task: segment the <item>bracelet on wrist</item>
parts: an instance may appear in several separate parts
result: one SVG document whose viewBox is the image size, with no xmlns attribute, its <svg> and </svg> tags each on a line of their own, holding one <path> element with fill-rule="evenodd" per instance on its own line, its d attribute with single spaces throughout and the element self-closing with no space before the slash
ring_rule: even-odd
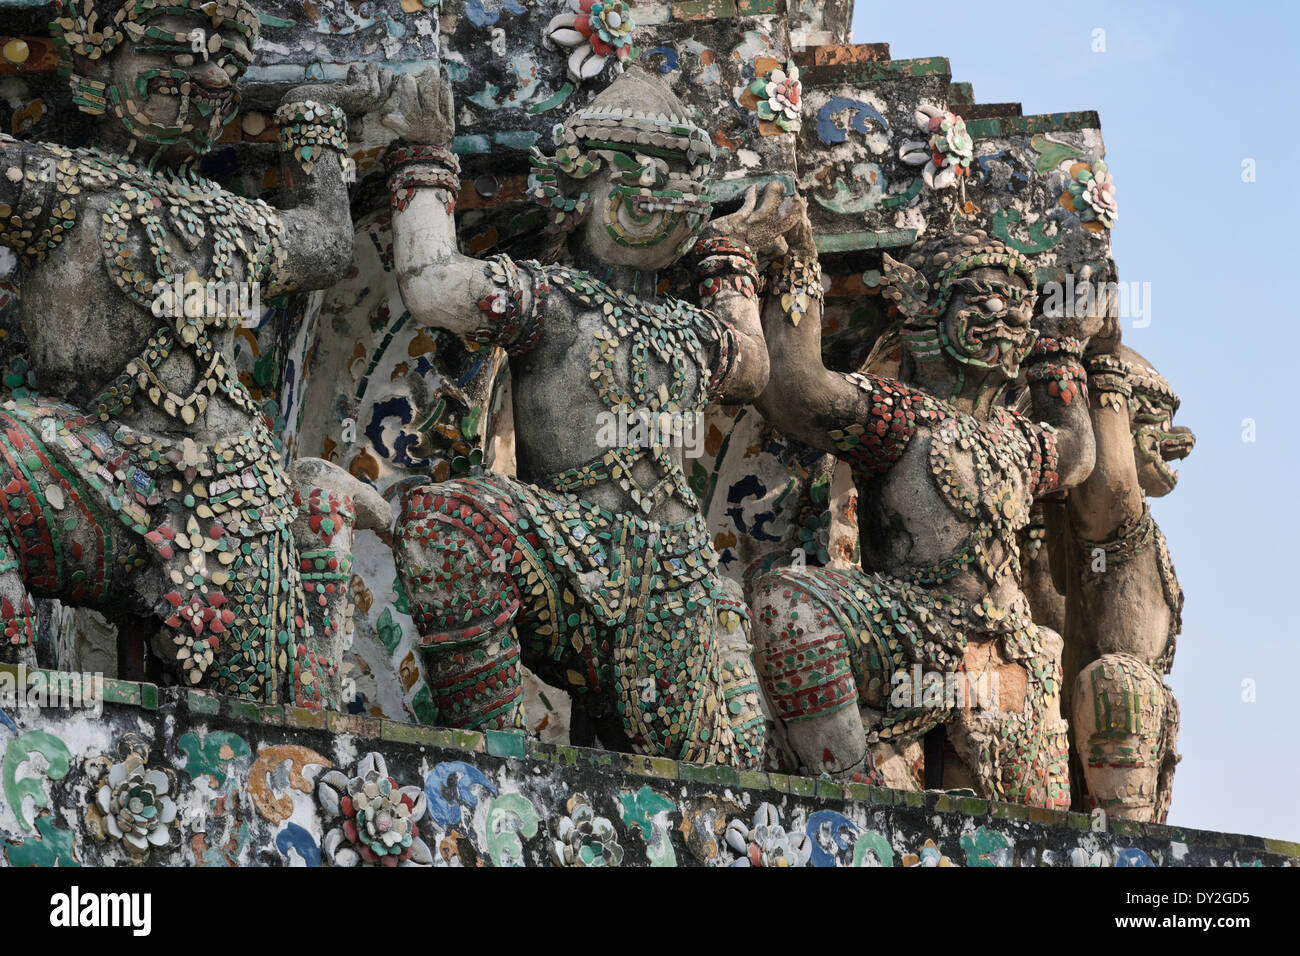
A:
<svg viewBox="0 0 1300 956">
<path fill-rule="evenodd" d="M 466 334 L 463 338 L 474 343 L 498 345 L 512 357 L 527 352 L 540 338 L 549 290 L 544 271 L 533 262 L 515 263 L 503 254 L 487 259 L 488 273 L 494 290 L 476 303 L 486 322 L 483 326 Z M 522 269 L 527 275 L 532 299 L 530 307 L 525 309 Z"/>
<path fill-rule="evenodd" d="M 1132 365 L 1112 354 L 1100 354 L 1087 357 L 1084 364 L 1087 371 L 1089 388 L 1096 392 L 1101 405 L 1119 411 L 1125 410 L 1133 392 L 1131 377 Z"/>
<path fill-rule="evenodd" d="M 449 148 L 425 144 L 415 144 L 399 142 L 390 147 L 385 157 L 386 168 L 390 174 L 402 166 L 413 164 L 440 167 L 457 176 L 460 171 L 459 159 Z"/>
<path fill-rule="evenodd" d="M 398 144 L 391 148 L 385 157 L 385 167 L 388 172 L 387 185 L 390 193 L 392 208 L 399 210 L 405 210 L 419 189 L 433 188 L 446 190 L 445 206 L 449 215 L 455 211 L 455 200 L 460 188 L 459 161 L 455 154 L 443 147 L 420 144 Z"/>
<path fill-rule="evenodd" d="M 782 308 L 793 325 L 797 326 L 815 302 L 824 301 L 824 292 L 821 268 L 818 257 L 790 254 L 772 264 L 767 273 L 767 287 L 770 293 L 779 295 Z"/>
<path fill-rule="evenodd" d="M 327 149 L 345 154 L 348 149 L 346 114 L 337 106 L 308 100 L 283 104 L 275 114 L 281 152 L 292 152 L 306 175 L 311 175 L 315 164 Z"/>
<path fill-rule="evenodd" d="M 752 252 L 743 244 L 738 244 L 729 238 L 719 236 L 699 240 L 693 250 L 699 282 L 697 288 L 699 299 L 705 303 L 726 289 L 735 289 L 747 298 L 756 298 L 758 293 L 758 273 Z"/>
<path fill-rule="evenodd" d="M 1085 345 L 1082 341 L 1068 336 L 1058 337 L 1040 336 L 1030 354 L 1030 361 L 1060 357 L 1068 357 L 1078 361 L 1083 357 Z"/>
<path fill-rule="evenodd" d="M 1083 367 L 1077 360 L 1068 358 L 1064 361 L 1056 361 L 1038 355 L 1026 371 L 1027 380 L 1031 383 L 1048 382 L 1048 392 L 1053 398 L 1058 398 L 1065 404 L 1071 404 L 1077 397 L 1087 402 L 1087 377 Z"/>
</svg>

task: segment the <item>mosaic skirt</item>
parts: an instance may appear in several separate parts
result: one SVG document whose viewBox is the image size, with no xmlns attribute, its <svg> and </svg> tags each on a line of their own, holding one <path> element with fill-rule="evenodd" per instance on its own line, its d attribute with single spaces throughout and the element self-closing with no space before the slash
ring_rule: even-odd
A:
<svg viewBox="0 0 1300 956">
<path fill-rule="evenodd" d="M 504 476 L 481 475 L 412 490 L 405 497 L 399 526 L 398 564 L 422 641 L 430 651 L 459 649 L 469 669 L 478 662 L 464 650 L 489 635 L 512 631 L 518 642 L 491 655 L 501 662 L 481 684 L 506 708 L 514 701 L 519 676 L 503 664 L 521 659 L 544 680 L 567 691 L 593 715 L 616 712 L 635 752 L 754 769 L 761 760 L 763 723 L 751 661 L 735 656 L 724 662 L 719 639 L 728 628 L 748 626 L 743 604 L 725 599 L 702 517 L 677 525 L 658 524 L 630 514 L 615 514 L 572 495 L 553 493 Z M 487 717 L 482 706 L 468 706 L 444 687 L 434 693 L 442 710 L 462 708 Z"/>
<path fill-rule="evenodd" d="M 975 763 L 986 779 L 989 797 L 1051 806 L 1068 805 L 1065 722 L 1047 719 L 1060 692 L 1060 663 L 1044 650 L 1043 633 L 1031 622 L 1022 596 L 1008 610 L 923 589 L 880 573 L 822 568 L 768 571 L 753 581 L 751 606 L 767 637 L 764 655 L 764 690 L 775 716 L 787 722 L 804 721 L 860 704 L 883 714 L 868 736 L 869 742 L 916 739 L 934 728 L 958 720 L 969 724 L 987 739 L 987 752 Z M 966 678 L 966 648 L 975 641 L 990 642 L 1003 662 L 1015 662 L 1026 668 L 1026 704 L 1020 712 L 997 713 L 997 684 Z"/>
<path fill-rule="evenodd" d="M 29 395 L 0 405 L 0 570 L 18 572 L 28 593 L 113 612 L 156 617 L 186 682 L 265 702 L 318 706 L 322 675 L 336 664 L 318 659 L 301 641 L 308 632 L 292 531 L 294 512 L 278 454 L 258 431 L 210 448 L 172 436 L 156 437 L 60 403 Z M 25 614 L 7 599 L 11 643 L 32 640 L 31 623 L 19 623 Z"/>
</svg>

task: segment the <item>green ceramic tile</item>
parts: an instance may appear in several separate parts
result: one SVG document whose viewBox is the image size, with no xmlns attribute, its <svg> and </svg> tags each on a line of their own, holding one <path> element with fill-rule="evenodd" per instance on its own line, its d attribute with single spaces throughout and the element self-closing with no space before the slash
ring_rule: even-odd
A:
<svg viewBox="0 0 1300 956">
<path fill-rule="evenodd" d="M 285 708 L 286 725 L 307 729 L 319 729 L 323 730 L 328 728 L 328 717 L 325 711 L 290 706 Z"/>
<path fill-rule="evenodd" d="M 684 2 L 673 2 L 672 7 L 673 18 L 677 20 L 694 20 L 732 18 L 737 15 L 737 7 L 736 0 L 684 0 Z"/>
<path fill-rule="evenodd" d="M 991 805 L 991 814 L 994 818 L 1001 819 L 1023 821 L 1027 822 L 1029 818 L 1028 807 L 993 801 Z"/>
<path fill-rule="evenodd" d="M 667 758 L 660 758 L 638 755 L 627 754 L 622 756 L 624 765 L 628 772 L 642 776 L 650 776 L 671 779 L 676 777 L 677 773 L 675 763 Z"/>
<path fill-rule="evenodd" d="M 715 766 L 706 766 L 683 762 L 678 765 L 679 780 L 707 784 L 715 784 L 717 779 Z"/>
<path fill-rule="evenodd" d="M 1266 851 L 1271 853 L 1294 858 L 1300 858 L 1300 843 L 1274 839 L 1266 838 L 1264 840 Z"/>
<path fill-rule="evenodd" d="M 260 721 L 260 711 L 257 703 L 251 701 L 228 698 L 223 701 L 225 709 L 225 716 L 233 719 L 256 723 Z"/>
<path fill-rule="evenodd" d="M 485 733 L 485 740 L 487 753 L 492 756 L 522 758 L 526 757 L 526 736 L 523 731 L 507 730 L 498 731 L 490 730 Z"/>
<path fill-rule="evenodd" d="M 486 749 L 484 735 L 478 732 L 458 729 L 451 729 L 449 732 L 454 742 L 453 746 L 458 749 L 476 753 L 483 753 Z"/>
<path fill-rule="evenodd" d="M 104 684 L 104 703 L 137 706 L 141 705 L 141 689 L 139 683 L 114 679 L 105 679 Z"/>
<path fill-rule="evenodd" d="M 716 767 L 716 780 L 719 785 L 734 787 L 740 787 L 740 773 L 732 767 L 720 765 Z"/>
<path fill-rule="evenodd" d="M 187 696 L 188 707 L 191 712 L 196 714 L 215 715 L 220 711 L 220 699 L 214 694 L 199 690 L 189 690 Z"/>
<path fill-rule="evenodd" d="M 419 725 L 403 723 L 395 721 L 383 720 L 380 724 L 380 739 L 400 743 L 425 746 L 436 746 L 437 730 Z"/>
<path fill-rule="evenodd" d="M 812 778 L 797 776 L 791 776 L 789 779 L 789 793 L 799 796 L 811 797 L 815 795 L 817 781 Z"/>
</svg>

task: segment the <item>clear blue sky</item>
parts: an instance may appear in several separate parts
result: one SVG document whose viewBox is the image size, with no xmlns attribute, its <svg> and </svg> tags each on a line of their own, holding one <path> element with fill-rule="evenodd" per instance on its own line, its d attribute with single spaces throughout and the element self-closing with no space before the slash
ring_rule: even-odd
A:
<svg viewBox="0 0 1300 956">
<path fill-rule="evenodd" d="M 1298 404 L 1286 395 L 1300 387 L 1295 349 L 1300 345 L 1300 268 L 1295 231 L 1300 212 L 1300 137 L 1294 115 L 1300 95 L 1296 51 L 1300 46 L 1300 6 L 1289 3 L 1097 2 L 1081 5 L 1018 1 L 928 6 L 858 2 L 853 26 L 856 43 L 889 41 L 894 58 L 946 55 L 956 80 L 972 82 L 977 102 L 1020 101 L 1026 114 L 1097 109 L 1120 211 L 1112 242 L 1122 280 L 1151 283 L 1151 324 L 1143 329 L 1124 328 L 1124 340 L 1153 361 L 1184 399 L 1176 422 L 1193 427 L 1199 444 L 1180 467 L 1180 484 L 1173 494 L 1152 504 L 1188 598 L 1171 682 L 1182 709 L 1181 753 L 1169 823 L 1300 841 L 1300 589 L 1293 550 L 1300 547 L 1300 505 L 1287 478 L 1300 474 Z M 1255 159 L 1257 181 L 1242 182 L 1242 160 Z M 1093 29 L 1105 29 L 1106 52 L 1092 53 Z M 1243 418 L 1255 421 L 1256 441 L 1243 442 Z M 1255 681 L 1255 702 L 1242 701 L 1245 680 Z"/>
</svg>

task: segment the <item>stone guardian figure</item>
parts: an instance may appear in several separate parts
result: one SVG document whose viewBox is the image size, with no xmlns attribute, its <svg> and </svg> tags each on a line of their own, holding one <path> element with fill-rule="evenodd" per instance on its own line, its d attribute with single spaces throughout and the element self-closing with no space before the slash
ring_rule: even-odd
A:
<svg viewBox="0 0 1300 956">
<path fill-rule="evenodd" d="M 1168 812 L 1177 753 L 1178 707 L 1172 691 L 1162 679 L 1171 669 L 1184 599 L 1164 537 L 1144 497 L 1162 497 L 1174 489 L 1178 475 L 1168 464 L 1190 454 L 1196 439 L 1188 428 L 1171 424 L 1180 401 L 1168 383 L 1142 356 L 1113 337 L 1085 359 L 1098 461 L 1092 474 L 1068 495 L 1069 553 L 1066 595 L 1067 624 L 1066 677 L 1075 675 L 1069 705 L 1075 745 L 1083 770 L 1088 808 L 1100 807 L 1111 817 L 1163 823 Z"/>
<path fill-rule="evenodd" d="M 556 129 L 556 156 L 534 155 L 533 194 L 567 242 L 566 264 L 471 259 L 457 251 L 452 216 L 457 164 L 450 151 L 453 112 L 449 86 L 434 74 L 400 78 L 385 122 L 406 141 L 392 155 L 395 263 L 403 298 L 415 319 L 506 350 L 510 358 L 519 480 L 493 474 L 472 475 L 408 492 L 398 523 L 397 559 L 443 723 L 459 727 L 506 728 L 521 724 L 521 663 L 571 694 L 608 749 L 747 768 L 760 765 L 764 726 L 750 659 L 722 654 L 720 635 L 745 619 L 744 605 L 724 594 L 707 528 L 683 468 L 685 447 L 708 402 L 750 402 L 767 383 L 767 357 L 759 322 L 756 257 L 779 248 L 795 207 L 773 187 L 759 200 L 752 190 L 741 211 L 709 224 L 708 175 L 715 147 L 664 84 L 633 68 Z M 665 272 L 687 254 L 698 276 L 702 308 L 664 294 Z"/>
<path fill-rule="evenodd" d="M 166 666 L 183 682 L 271 704 L 338 705 L 341 610 L 333 577 L 345 568 L 358 505 L 370 526 L 386 523 L 383 502 L 333 465 L 308 461 L 299 482 L 286 466 L 268 421 L 233 372 L 235 332 L 263 297 L 329 286 L 349 262 L 351 238 L 343 163 L 347 144 L 344 111 L 383 101 L 377 73 L 357 74 L 337 89 L 319 86 L 290 91 L 278 113 L 286 207 L 243 199 L 199 175 L 196 165 L 238 113 L 240 77 L 252 62 L 259 32 L 258 12 L 247 0 L 61 0 L 53 26 L 76 107 L 95 118 L 93 146 L 75 149 L 0 136 L 0 240 L 18 255 L 24 321 L 37 393 L 12 396 L 0 409 L 0 654 L 11 660 L 27 655 L 35 634 L 33 595 L 103 610 L 126 638 L 145 634 Z M 119 656 L 119 668 L 132 673 L 139 663 Z"/>
<path fill-rule="evenodd" d="M 1033 497 L 1079 483 L 1092 469 L 1094 453 L 1081 358 L 1092 320 L 1035 320 L 1035 273 L 1023 255 L 969 226 L 917 243 L 902 262 L 884 255 L 887 292 L 901 314 L 905 356 L 898 379 L 826 370 L 820 352 L 821 278 L 807 225 L 789 239 L 790 256 L 773 269 L 763 324 L 771 359 L 771 382 L 755 404 L 778 428 L 851 464 L 857 485 L 862 570 L 781 569 L 757 578 L 753 588 L 756 660 L 764 691 L 804 772 L 847 777 L 872 774 L 871 744 L 926 739 L 941 745 L 925 748 L 928 786 L 969 787 L 986 798 L 1064 809 L 1069 803 L 1066 725 L 1060 716 L 1061 637 L 1033 624 L 1021 586 L 1017 534 L 1027 523 Z M 1012 413 L 1003 396 L 1026 365 L 1033 396 L 1033 419 Z"/>
</svg>

